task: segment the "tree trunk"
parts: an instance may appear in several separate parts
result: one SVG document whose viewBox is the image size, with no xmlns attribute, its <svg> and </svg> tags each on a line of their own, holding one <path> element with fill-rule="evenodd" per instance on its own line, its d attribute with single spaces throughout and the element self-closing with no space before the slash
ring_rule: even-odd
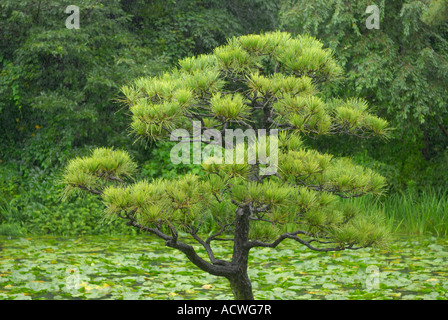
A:
<svg viewBox="0 0 448 320">
<path fill-rule="evenodd" d="M 250 212 L 248 206 L 242 208 L 238 208 L 236 213 L 235 228 L 234 250 L 232 260 L 232 264 L 235 268 L 235 271 L 231 275 L 227 276 L 235 299 L 238 300 L 254 300 L 251 283 L 247 273 L 247 269 L 249 253 L 250 248 L 248 247 L 249 231 L 249 218 Z"/>
<path fill-rule="evenodd" d="M 235 300 L 254 300 L 254 295 L 253 297 L 251 282 L 249 278 L 246 270 L 245 272 L 242 272 L 231 277 L 228 277 L 229 283 L 230 281 L 230 286 Z"/>
</svg>

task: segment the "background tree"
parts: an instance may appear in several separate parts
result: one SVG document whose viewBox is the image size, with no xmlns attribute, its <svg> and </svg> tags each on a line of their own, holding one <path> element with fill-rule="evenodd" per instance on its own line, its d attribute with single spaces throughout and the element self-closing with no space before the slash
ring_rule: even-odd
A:
<svg viewBox="0 0 448 320">
<path fill-rule="evenodd" d="M 448 184 L 447 175 L 440 172 L 447 172 L 448 142 L 448 86 L 448 41 L 447 4 L 446 0 L 420 1 L 380 1 L 374 2 L 380 7 L 380 28 L 369 30 L 366 26 L 366 21 L 370 14 L 366 13 L 366 8 L 373 3 L 369 1 L 316 1 L 290 0 L 283 3 L 280 29 L 298 34 L 306 33 L 322 40 L 325 46 L 334 51 L 336 57 L 347 74 L 344 84 L 329 90 L 328 94 L 343 97 L 357 96 L 365 98 L 370 104 L 375 106 L 379 115 L 390 121 L 395 130 L 390 145 L 382 146 L 375 142 L 353 143 L 352 139 L 329 139 L 320 141 L 319 148 L 340 154 L 358 154 L 361 161 L 378 167 L 383 173 L 387 173 L 390 182 L 397 191 L 415 183 L 420 189 L 438 188 L 446 191 Z"/>
<path fill-rule="evenodd" d="M 448 21 L 448 1 L 446 0 L 432 0 L 425 11 L 422 16 L 422 21 L 429 25 L 434 26 L 436 26 L 441 25 L 447 21 Z"/>
<path fill-rule="evenodd" d="M 179 58 L 209 51 L 225 42 L 225 37 L 263 30 L 270 30 L 275 27 L 278 8 L 269 0 L 231 1 L 202 1 L 80 0 L 75 2 L 68 0 L 1 0 L 0 5 L 0 235 L 4 226 L 7 235 L 14 235 L 12 226 L 32 234 L 62 234 L 66 235 L 93 234 L 100 232 L 94 218 L 101 214 L 100 204 L 94 197 L 88 197 L 85 204 L 93 214 L 87 214 L 74 201 L 68 213 L 66 206 L 61 206 L 59 199 L 62 168 L 71 157 L 85 154 L 95 146 L 123 145 L 142 167 L 141 174 L 147 176 L 171 176 L 190 170 L 189 166 L 173 166 L 162 156 L 169 146 L 159 145 L 157 152 L 152 144 L 148 148 L 132 143 L 132 137 L 122 134 L 128 126 L 126 115 L 115 100 L 122 85 L 140 76 L 153 76 L 171 67 Z M 80 10 L 80 29 L 67 29 L 65 23 L 69 15 L 65 11 L 68 5 L 77 5 Z M 166 161 L 162 170 L 156 170 L 159 160 Z M 87 222 L 75 225 L 74 220 Z"/>
<path fill-rule="evenodd" d="M 181 58 L 210 51 L 225 42 L 226 37 L 275 28 L 276 8 L 271 1 L 249 1 L 250 9 L 244 6 L 232 10 L 232 4 L 219 1 L 176 1 L 110 0 L 106 1 L 86 0 L 78 1 L 76 5 L 80 8 L 80 30 L 66 29 L 65 20 L 69 15 L 65 13 L 66 6 L 74 4 L 67 0 L 27 0 L 15 1 L 5 0 L 0 3 L 0 143 L 2 149 L 1 160 L 12 159 L 21 161 L 24 169 L 35 166 L 45 170 L 59 166 L 71 150 L 99 144 L 125 144 L 130 141 L 121 134 L 127 124 L 123 113 L 117 113 L 113 118 L 108 115 L 118 112 L 117 104 L 113 102 L 123 84 L 138 77 L 154 75 L 169 68 Z M 138 156 L 143 150 L 137 149 L 133 156 Z M 232 1 L 234 5 L 239 5 L 239 1 Z"/>
<path fill-rule="evenodd" d="M 322 43 L 309 36 L 292 37 L 287 33 L 277 32 L 231 38 L 227 45 L 216 48 L 211 54 L 182 59 L 174 70 L 156 77 L 136 79 L 132 85 L 123 87 L 124 100 L 132 116 L 131 130 L 140 137 L 156 140 L 167 139 L 176 128 L 191 128 L 194 121 L 202 122 L 202 131 L 213 128 L 219 130 L 224 137 L 227 129 L 277 129 L 281 131 L 278 141 L 280 156 L 276 175 L 263 175 L 261 170 L 265 167 L 261 154 L 262 145 L 259 140 L 256 163 L 250 164 L 219 164 L 216 153 L 203 161 L 203 175 L 188 174 L 176 179 L 160 179 L 129 182 L 129 178 L 135 175 L 137 167 L 127 152 L 104 148 L 95 149 L 90 156 L 73 159 L 67 167 L 64 180 L 66 195 L 82 192 L 89 192 L 101 196 L 107 208 L 107 214 L 125 219 L 128 225 L 148 232 L 164 240 L 166 245 L 184 253 L 193 264 L 208 273 L 228 278 L 235 299 L 254 299 L 247 271 L 250 250 L 261 247 L 277 247 L 283 240 L 290 239 L 313 250 L 326 252 L 385 245 L 388 234 L 380 215 L 366 215 L 343 199 L 381 193 L 385 185 L 385 179 L 371 170 L 355 165 L 349 158 L 336 158 L 305 147 L 305 137 L 342 134 L 360 137 L 388 137 L 387 122 L 369 113 L 367 103 L 357 99 L 327 99 L 318 92 L 326 85 L 340 78 L 342 73 L 330 50 L 322 48 Z M 215 256 L 213 248 L 219 241 L 233 242 L 233 253 L 230 260 Z M 213 232 L 200 228 L 206 220 L 214 224 Z M 196 242 L 204 248 L 203 252 L 196 251 L 190 241 Z M 229 147 L 222 150 L 226 153 L 234 149 Z"/>
<path fill-rule="evenodd" d="M 281 0 L 230 0 L 226 1 L 214 0 L 174 0 L 170 1 L 160 0 L 122 0 L 123 9 L 132 14 L 133 30 L 150 43 L 152 48 L 156 48 L 156 54 L 163 57 L 174 64 L 181 58 L 210 52 L 216 47 L 225 43 L 227 38 L 234 36 L 272 30 L 276 29 L 278 25 L 278 14 L 280 7 Z"/>
</svg>

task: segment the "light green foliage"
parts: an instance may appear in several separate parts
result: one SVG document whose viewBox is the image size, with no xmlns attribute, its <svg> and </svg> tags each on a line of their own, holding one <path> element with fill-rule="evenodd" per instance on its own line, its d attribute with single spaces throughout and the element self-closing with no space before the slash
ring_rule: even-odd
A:
<svg viewBox="0 0 448 320">
<path fill-rule="evenodd" d="M 91 156 L 87 157 L 73 159 L 68 163 L 63 182 L 66 186 L 65 191 L 65 197 L 81 188 L 86 190 L 100 192 L 99 190 L 105 186 L 109 182 L 122 182 L 124 178 L 128 178 L 135 174 L 137 166 L 131 159 L 128 153 L 120 150 L 113 150 L 105 148 L 98 148 L 93 150 Z"/>
<path fill-rule="evenodd" d="M 114 216 L 123 212 L 134 212 L 137 218 L 137 222 L 143 225 L 164 224 L 174 224 L 182 226 L 191 226 L 199 223 L 200 213 L 206 201 L 210 200 L 211 195 L 203 194 L 209 185 L 199 181 L 197 176 L 189 174 L 176 181 L 164 180 L 156 180 L 152 182 L 142 181 L 127 187 L 117 187 L 111 186 L 105 189 L 102 198 L 107 207 L 108 214 Z"/>
<path fill-rule="evenodd" d="M 203 160 L 204 176 L 190 174 L 174 179 L 156 179 L 128 184 L 124 181 L 115 181 L 118 185 L 107 186 L 97 181 L 115 175 L 132 175 L 135 168 L 125 153 L 104 149 L 94 151 L 90 157 L 76 159 L 66 168 L 65 181 L 69 189 L 76 185 L 81 186 L 81 190 L 100 194 L 110 215 L 116 215 L 129 220 L 136 226 L 149 229 L 152 233 L 167 230 L 176 238 L 178 227 L 197 239 L 197 229 L 207 221 L 214 230 L 221 228 L 221 233 L 227 234 L 225 224 L 234 225 L 235 211 L 246 207 L 250 212 L 250 240 L 272 241 L 284 234 L 297 232 L 310 242 L 303 242 L 311 249 L 313 240 L 323 245 L 324 250 L 383 245 L 387 239 L 387 229 L 378 217 L 364 215 L 340 199 L 381 193 L 385 186 L 385 179 L 371 170 L 359 166 L 347 158 L 336 158 L 305 147 L 304 139 L 308 136 L 336 135 L 345 134 L 360 137 L 375 136 L 386 139 L 389 134 L 387 122 L 371 113 L 366 102 L 360 99 L 327 99 L 319 90 L 328 84 L 341 78 L 341 71 L 330 51 L 322 48 L 322 43 L 309 36 L 292 37 L 289 33 L 272 32 L 261 35 L 251 35 L 230 39 L 227 45 L 215 49 L 212 54 L 183 59 L 173 71 L 149 78 L 139 78 L 121 90 L 132 115 L 131 129 L 138 136 L 158 140 L 167 140 L 174 129 L 191 129 L 192 121 L 202 121 L 202 130 L 213 128 L 225 133 L 225 128 L 280 129 L 278 174 L 271 176 L 260 176 L 258 170 L 261 163 L 217 163 L 216 156 Z M 262 143 L 254 146 L 256 154 L 261 152 Z M 244 156 L 249 160 L 247 149 Z M 233 151 L 243 146 L 238 144 Z M 110 159 L 102 156 L 107 153 Z"/>
<path fill-rule="evenodd" d="M 293 96 L 300 95 L 311 95 L 317 92 L 316 88 L 313 85 L 311 78 L 304 76 L 300 78 L 277 73 L 272 76 L 274 77 L 266 77 L 258 73 L 249 75 L 249 82 L 248 86 L 252 89 L 252 92 L 261 95 L 268 95 L 276 97 L 280 97 L 289 95 Z"/>
<path fill-rule="evenodd" d="M 289 150 L 281 155 L 279 169 L 282 179 L 291 183 L 304 185 L 312 189 L 325 190 L 342 194 L 346 193 L 352 195 L 368 193 L 382 193 L 386 184 L 385 178 L 372 171 L 371 169 L 361 167 L 348 158 L 334 158 L 330 155 L 326 154 L 320 154 L 318 151 L 301 148 L 294 150 Z"/>
<path fill-rule="evenodd" d="M 215 114 L 216 118 L 222 118 L 232 120 L 242 120 L 248 117 L 250 113 L 250 107 L 244 103 L 246 102 L 244 98 L 241 94 L 222 96 L 218 93 L 212 97 L 210 103 L 210 107 L 211 111 Z"/>
<path fill-rule="evenodd" d="M 150 79 L 144 78 L 137 79 L 132 86 L 124 86 L 122 91 L 133 115 L 131 127 L 137 135 L 159 139 L 175 128 L 181 128 L 190 117 L 197 117 L 205 111 L 208 117 L 226 123 L 248 121 L 249 109 L 247 104 L 248 100 L 239 93 L 224 95 L 220 94 L 228 80 L 241 81 L 250 88 L 250 93 L 256 97 L 264 97 L 267 102 L 275 102 L 275 107 L 278 112 L 278 121 L 288 121 L 298 132 L 315 133 L 327 133 L 342 129 L 355 133 L 367 131 L 373 131 L 376 135 L 387 137 L 387 122 L 374 116 L 367 111 L 366 102 L 356 100 L 327 104 L 316 95 L 318 91 L 314 82 L 337 80 L 341 71 L 328 52 L 317 40 L 306 37 L 291 38 L 287 33 L 276 32 L 263 35 L 254 35 L 231 39 L 228 45 L 216 48 L 213 55 L 202 55 L 197 58 L 187 58 L 179 62 L 179 69 Z M 285 61 L 285 57 L 292 60 L 311 49 L 326 56 L 322 61 L 317 56 L 318 64 L 307 64 L 306 68 L 298 69 Z M 248 43 L 253 47 L 260 42 L 256 50 L 246 50 L 243 45 Z M 269 70 L 269 65 L 275 65 L 275 70 Z M 290 48 L 287 53 L 283 52 L 284 47 Z"/>
</svg>

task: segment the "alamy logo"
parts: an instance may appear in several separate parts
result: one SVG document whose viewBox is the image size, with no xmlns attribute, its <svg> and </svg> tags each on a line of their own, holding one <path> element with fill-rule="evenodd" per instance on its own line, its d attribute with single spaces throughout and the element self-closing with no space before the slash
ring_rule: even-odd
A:
<svg viewBox="0 0 448 320">
<path fill-rule="evenodd" d="M 369 292 L 371 290 L 375 290 L 379 289 L 379 276 L 380 272 L 378 267 L 375 265 L 370 265 L 366 268 L 366 272 L 368 275 L 366 281 L 366 288 Z"/>
<path fill-rule="evenodd" d="M 372 14 L 367 18 L 366 22 L 366 25 L 367 29 L 380 29 L 380 10 L 378 6 L 376 5 L 371 5 L 367 7 L 366 12 L 368 14 Z"/>
<path fill-rule="evenodd" d="M 67 268 L 66 271 L 66 279 L 65 277 L 66 283 L 66 288 L 69 290 L 75 289 L 76 290 L 80 288 L 80 277 L 79 270 L 76 268 Z"/>
<path fill-rule="evenodd" d="M 71 15 L 67 17 L 66 22 L 65 24 L 67 29 L 80 29 L 80 10 L 78 6 L 72 5 L 68 5 L 65 11 L 68 14 L 72 13 L 71 14 Z"/>
<path fill-rule="evenodd" d="M 202 127 L 200 121 L 193 121 L 193 139 L 190 138 L 190 133 L 185 129 L 175 129 L 171 134 L 170 141 L 179 141 L 171 150 L 170 157 L 173 164 L 199 164 L 204 163 L 227 164 L 261 164 L 260 169 L 260 175 L 272 175 L 277 172 L 278 162 L 278 129 L 269 130 L 269 136 L 266 129 L 260 129 L 256 131 L 248 128 L 245 132 L 241 129 L 224 129 L 225 138 L 223 139 L 222 132 L 215 129 L 206 129 L 202 134 Z M 202 142 L 209 144 L 202 149 Z"/>
</svg>

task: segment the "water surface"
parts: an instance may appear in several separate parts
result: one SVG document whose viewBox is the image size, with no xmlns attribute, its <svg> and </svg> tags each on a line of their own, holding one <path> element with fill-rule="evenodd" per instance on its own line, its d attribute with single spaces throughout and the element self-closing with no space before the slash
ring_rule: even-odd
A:
<svg viewBox="0 0 448 320">
<path fill-rule="evenodd" d="M 0 299 L 197 299 L 232 299 L 227 280 L 206 274 L 191 264 L 182 253 L 165 247 L 161 241 L 152 237 L 98 237 L 75 238 L 47 237 L 15 238 L 0 237 Z M 395 237 L 389 250 L 366 249 L 333 253 L 320 253 L 311 251 L 293 242 L 286 242 L 275 249 L 265 248 L 251 251 L 249 274 L 252 280 L 256 299 L 280 299 L 284 300 L 319 299 L 448 299 L 448 239 L 444 238 L 405 236 Z M 229 259 L 231 249 L 221 245 L 215 250 L 217 258 Z"/>
</svg>

